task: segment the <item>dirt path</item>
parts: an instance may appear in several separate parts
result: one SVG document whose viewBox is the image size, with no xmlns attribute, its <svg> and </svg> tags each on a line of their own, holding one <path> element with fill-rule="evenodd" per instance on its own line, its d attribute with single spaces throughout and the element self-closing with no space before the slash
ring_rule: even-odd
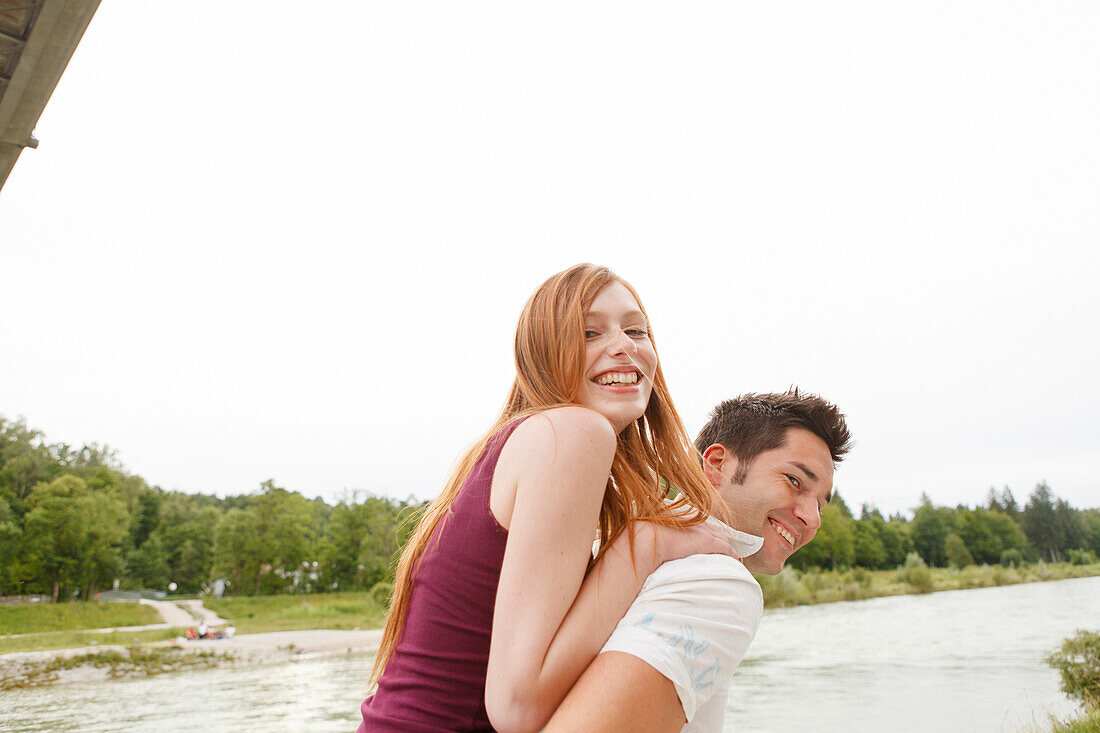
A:
<svg viewBox="0 0 1100 733">
<path fill-rule="evenodd" d="M 160 615 L 166 627 L 190 627 L 196 625 L 197 621 L 190 612 L 183 609 L 174 602 L 145 599 L 141 599 L 140 604 L 152 606 Z M 201 606 L 201 601 L 195 602 Z"/>
<path fill-rule="evenodd" d="M 200 599 L 194 599 L 192 600 L 182 600 L 175 603 L 187 611 L 190 615 L 212 627 L 223 626 L 229 624 L 230 622 L 220 617 L 213 611 L 205 607 Z"/>
</svg>

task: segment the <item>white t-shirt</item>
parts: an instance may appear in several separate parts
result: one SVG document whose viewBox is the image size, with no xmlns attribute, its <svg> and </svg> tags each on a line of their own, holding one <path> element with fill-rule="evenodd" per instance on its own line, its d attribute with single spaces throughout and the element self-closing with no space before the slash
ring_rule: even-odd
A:
<svg viewBox="0 0 1100 733">
<path fill-rule="evenodd" d="M 601 650 L 627 653 L 644 661 L 673 682 L 687 721 L 682 731 L 686 733 L 721 733 L 727 696 L 733 673 L 743 658 L 757 631 L 763 612 L 763 598 L 760 586 L 741 562 L 725 555 L 695 555 L 662 564 L 646 580 L 638 596 Z M 743 557 L 753 554 L 762 547 L 762 538 L 734 530 L 712 518 L 708 520 L 728 530 L 732 547 Z"/>
</svg>

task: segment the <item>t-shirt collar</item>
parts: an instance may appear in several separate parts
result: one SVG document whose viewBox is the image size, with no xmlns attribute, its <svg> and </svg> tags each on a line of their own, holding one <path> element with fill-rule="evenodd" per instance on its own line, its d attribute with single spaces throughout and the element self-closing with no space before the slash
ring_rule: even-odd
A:
<svg viewBox="0 0 1100 733">
<path fill-rule="evenodd" d="M 737 556 L 743 559 L 754 554 L 762 549 L 764 542 L 764 538 L 735 529 L 710 515 L 706 521 L 726 534 L 731 547 Z"/>
</svg>

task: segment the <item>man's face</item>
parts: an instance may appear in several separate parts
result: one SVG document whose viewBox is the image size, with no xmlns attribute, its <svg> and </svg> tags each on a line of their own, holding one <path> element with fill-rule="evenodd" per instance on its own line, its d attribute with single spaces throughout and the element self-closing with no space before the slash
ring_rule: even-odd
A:
<svg viewBox="0 0 1100 733">
<path fill-rule="evenodd" d="M 777 574 L 792 553 L 812 540 L 820 524 L 820 511 L 832 497 L 833 464 L 828 447 L 821 438 L 802 428 L 790 428 L 786 432 L 783 446 L 760 453 L 753 461 L 742 484 L 734 482 L 738 467 L 737 456 L 720 444 L 712 445 L 704 453 L 704 471 L 724 501 L 729 512 L 728 522 L 733 528 L 765 538 L 762 550 L 744 559 L 745 566 L 754 573 Z"/>
</svg>

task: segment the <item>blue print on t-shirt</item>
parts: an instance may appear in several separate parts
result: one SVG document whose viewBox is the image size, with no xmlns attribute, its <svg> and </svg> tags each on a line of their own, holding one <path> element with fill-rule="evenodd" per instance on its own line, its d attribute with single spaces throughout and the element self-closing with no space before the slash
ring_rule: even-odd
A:
<svg viewBox="0 0 1100 733">
<path fill-rule="evenodd" d="M 704 664 L 706 660 L 701 658 L 711 645 L 708 641 L 695 642 L 695 627 L 689 623 L 681 623 L 676 633 L 667 633 L 652 627 L 657 613 L 648 613 L 641 620 L 638 627 L 649 631 L 660 638 L 673 649 L 682 649 L 686 669 L 691 677 L 696 690 L 701 691 L 713 685 L 720 676 L 722 668 L 717 656 L 713 656 L 709 664 Z"/>
</svg>

